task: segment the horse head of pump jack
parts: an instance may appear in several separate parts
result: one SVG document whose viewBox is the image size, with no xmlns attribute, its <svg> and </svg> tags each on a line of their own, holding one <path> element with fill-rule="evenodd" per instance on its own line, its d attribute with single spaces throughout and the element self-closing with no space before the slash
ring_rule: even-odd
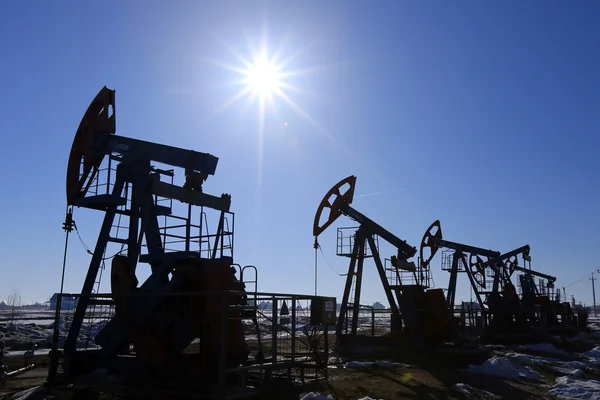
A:
<svg viewBox="0 0 600 400">
<path fill-rule="evenodd" d="M 329 190 L 320 203 L 314 219 L 313 228 L 313 236 L 318 236 L 339 218 L 342 214 L 340 207 L 341 203 L 352 204 L 356 181 L 356 176 L 351 175 L 347 177 L 336 184 Z M 325 222 L 321 224 L 321 218 L 325 210 L 329 210 L 328 218 Z"/>
<path fill-rule="evenodd" d="M 439 248 L 437 244 L 437 240 L 442 238 L 442 231 L 440 221 L 436 219 L 429 227 L 424 234 L 420 246 L 419 254 L 420 260 L 420 265 L 423 270 L 427 269 L 431 261 L 437 252 Z M 429 249 L 429 255 L 425 257 L 425 250 Z"/>
</svg>

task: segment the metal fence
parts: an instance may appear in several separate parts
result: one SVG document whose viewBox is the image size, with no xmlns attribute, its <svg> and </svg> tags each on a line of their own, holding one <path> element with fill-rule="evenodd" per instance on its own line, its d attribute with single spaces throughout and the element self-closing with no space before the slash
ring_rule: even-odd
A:
<svg viewBox="0 0 600 400">
<path fill-rule="evenodd" d="M 388 309 L 376 309 L 371 306 L 363 305 L 359 305 L 358 310 L 358 316 L 356 320 L 356 335 L 369 336 L 380 336 L 390 332 L 391 328 L 391 311 Z M 349 303 L 343 328 L 341 333 L 346 335 L 351 333 L 354 320 L 354 305 Z"/>
<path fill-rule="evenodd" d="M 359 336 L 382 336 L 391 332 L 391 322 L 392 314 L 389 309 L 376 309 L 371 306 L 363 305 L 359 305 L 358 316 L 356 323 L 357 328 L 355 334 Z M 483 317 L 480 309 L 475 304 L 464 302 L 454 307 L 453 317 L 455 318 L 457 327 L 460 327 L 463 333 L 470 337 L 477 336 L 481 334 L 483 330 Z M 352 334 L 353 318 L 354 305 L 349 304 L 343 328 L 341 333 L 345 335 Z"/>
<path fill-rule="evenodd" d="M 71 357 L 64 347 L 73 320 L 74 310 L 57 309 L 53 345 L 53 359 L 49 377 L 52 382 L 68 382 L 75 373 L 103 368 L 110 370 L 120 382 L 120 391 L 125 381 L 137 381 L 136 391 L 145 388 L 154 392 L 175 393 L 194 393 L 195 397 L 224 398 L 256 392 L 275 379 L 295 384 L 326 377 L 330 338 L 327 334 L 335 328 L 311 320 L 311 303 L 317 298 L 313 296 L 267 293 L 250 293 L 231 291 L 170 293 L 161 295 L 136 293 L 127 295 L 97 294 L 90 296 L 92 305 L 87 307 L 83 324 L 76 341 L 77 352 Z M 182 370 L 186 376 L 194 376 L 193 382 L 181 382 Z M 64 294 L 59 297 L 74 297 L 78 299 L 82 295 Z M 92 382 L 89 386 L 100 385 L 104 382 Z M 115 363 L 124 364 L 128 367 L 117 367 Z M 153 379 L 158 372 L 161 380 Z M 141 363 L 145 367 L 136 372 Z"/>
</svg>

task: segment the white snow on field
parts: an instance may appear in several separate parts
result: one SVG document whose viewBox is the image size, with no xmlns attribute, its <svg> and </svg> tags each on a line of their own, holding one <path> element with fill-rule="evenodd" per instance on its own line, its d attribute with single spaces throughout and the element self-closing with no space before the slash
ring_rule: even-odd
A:
<svg viewBox="0 0 600 400">
<path fill-rule="evenodd" d="M 40 386 L 36 386 L 16 393 L 10 398 L 13 400 L 25 400 L 39 396 L 39 394 L 43 392 L 44 388 Z"/>
<path fill-rule="evenodd" d="M 334 356 L 330 356 L 328 360 L 328 364 L 333 365 L 339 364 L 343 363 L 342 359 L 340 357 Z"/>
<path fill-rule="evenodd" d="M 552 358 L 535 356 L 526 354 L 514 353 L 507 353 L 505 356 L 513 361 L 526 366 L 548 366 L 557 372 L 566 375 L 570 375 L 578 377 L 583 377 L 585 373 L 585 368 L 595 368 L 596 364 L 595 362 L 585 361 L 570 361 L 566 362 Z"/>
<path fill-rule="evenodd" d="M 330 395 L 324 395 L 320 393 L 317 393 L 311 392 L 300 398 L 302 400 L 333 400 L 333 397 Z"/>
<path fill-rule="evenodd" d="M 550 357 L 545 357 L 514 352 L 507 352 L 499 356 L 490 359 L 480 366 L 470 366 L 469 370 L 483 374 L 496 376 L 508 379 L 527 379 L 534 380 L 537 373 L 532 369 L 527 367 L 537 366 L 546 366 L 561 374 L 572 377 L 583 378 L 585 375 L 585 371 L 590 369 L 595 370 L 600 362 L 600 347 L 583 354 L 573 354 L 565 353 L 571 356 L 583 358 L 579 360 L 565 361 Z M 540 346 L 532 345 L 532 349 L 540 349 L 549 350 L 555 347 Z M 519 365 L 526 367 L 525 370 L 519 369 Z M 556 349 L 560 355 L 562 350 Z M 543 351 L 549 353 L 552 351 Z M 593 358 L 594 355 L 599 358 Z"/>
<path fill-rule="evenodd" d="M 450 387 L 453 390 L 466 396 L 470 398 L 475 396 L 479 397 L 494 398 L 501 398 L 501 397 L 487 391 L 480 389 L 475 388 L 467 384 L 463 383 L 458 383 Z"/>
<path fill-rule="evenodd" d="M 532 344 L 520 346 L 521 349 L 537 352 L 549 354 L 565 356 L 569 356 L 570 354 L 563 350 L 557 348 L 553 345 L 548 343 L 540 343 L 538 344 Z"/>
<path fill-rule="evenodd" d="M 595 380 L 586 380 L 576 379 L 565 376 L 556 379 L 556 383 L 548 393 L 548 397 L 560 399 L 577 399 L 596 400 L 600 400 L 600 382 Z"/>
<path fill-rule="evenodd" d="M 593 360 L 580 361 L 574 360 L 576 361 L 571 361 L 565 362 L 560 364 L 561 367 L 571 369 L 578 369 L 595 368 L 597 363 Z"/>
<path fill-rule="evenodd" d="M 596 347 L 584 353 L 584 355 L 592 359 L 600 360 L 600 346 L 598 347 Z"/>
<path fill-rule="evenodd" d="M 542 380 L 541 375 L 528 366 L 522 366 L 512 361 L 506 357 L 496 356 L 487 360 L 481 365 L 469 365 L 468 370 L 472 372 L 485 375 L 494 376 L 506 379 L 517 380 L 524 380 L 537 381 Z"/>
<path fill-rule="evenodd" d="M 30 349 L 33 343 L 38 344 L 40 350 L 44 348 L 48 349 L 53 339 L 54 327 L 54 321 L 45 324 L 31 323 L 23 324 L 10 322 L 6 323 L 0 322 L 0 340 L 4 340 L 8 356 L 17 355 L 22 355 L 24 351 Z M 96 348 L 93 337 L 102 329 L 107 321 L 86 321 L 83 325 L 77 343 L 77 348 Z M 59 320 L 58 331 L 59 331 L 58 342 L 59 347 L 63 346 L 66 338 L 70 321 L 63 318 Z"/>
<path fill-rule="evenodd" d="M 585 371 L 582 369 L 572 369 L 566 368 L 562 366 L 554 366 L 553 369 L 557 372 L 558 372 L 567 376 L 570 376 L 578 378 L 584 378 L 585 376 Z"/>
<path fill-rule="evenodd" d="M 536 356 L 533 355 L 511 352 L 506 354 L 503 356 L 510 359 L 510 360 L 525 366 L 541 366 L 556 363 L 560 363 L 561 361 L 553 358 Z"/>
<path fill-rule="evenodd" d="M 333 397 L 330 395 L 326 395 L 319 393 L 310 392 L 303 397 L 300 397 L 300 400 L 333 400 Z M 382 399 L 376 399 L 368 396 L 358 399 L 359 400 L 384 400 Z"/>
<path fill-rule="evenodd" d="M 599 331 L 600 329 L 600 319 L 596 318 L 589 318 L 588 321 L 588 328 L 593 331 Z"/>
</svg>

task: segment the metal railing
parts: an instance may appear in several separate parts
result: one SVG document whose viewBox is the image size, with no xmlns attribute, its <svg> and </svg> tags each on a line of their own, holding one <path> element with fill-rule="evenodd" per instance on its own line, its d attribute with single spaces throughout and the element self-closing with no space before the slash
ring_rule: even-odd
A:
<svg viewBox="0 0 600 400">
<path fill-rule="evenodd" d="M 147 369 L 135 379 L 142 379 L 141 387 L 160 392 L 193 392 L 197 397 L 222 398 L 233 389 L 227 383 L 236 380 L 238 389 L 259 388 L 275 378 L 286 379 L 294 383 L 303 383 L 308 380 L 326 378 L 330 338 L 328 334 L 334 327 L 311 324 L 310 308 L 315 296 L 269 293 L 252 293 L 250 304 L 240 299 L 248 293 L 238 291 L 196 292 L 168 293 L 163 295 L 135 293 L 126 295 L 96 294 L 90 296 L 92 305 L 88 307 L 84 321 L 95 321 L 82 327 L 77 338 L 77 353 L 69 360 L 62 351 L 71 324 L 74 311 L 57 309 L 49 381 L 68 381 L 74 370 L 92 372 L 94 368 L 110 365 L 103 361 L 131 363 L 127 370 L 135 375 L 134 365 L 159 366 L 163 378 L 185 369 L 203 382 L 202 388 L 178 385 L 174 388 L 167 384 L 168 379 L 162 379 L 163 384 L 156 386 Z M 111 342 L 112 334 L 126 334 L 122 342 Z M 120 356 L 110 352 L 108 348 L 119 349 Z M 80 295 L 64 294 L 58 297 L 80 297 Z M 209 393 L 205 392 L 207 387 L 215 388 Z M 212 330 L 202 329 L 207 323 Z M 141 312 L 149 304 L 156 305 Z M 248 354 L 240 358 L 240 352 Z"/>
</svg>

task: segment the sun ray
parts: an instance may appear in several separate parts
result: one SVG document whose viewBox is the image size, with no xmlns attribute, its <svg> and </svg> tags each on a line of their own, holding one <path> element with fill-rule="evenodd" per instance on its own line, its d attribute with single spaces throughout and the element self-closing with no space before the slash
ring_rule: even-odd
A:
<svg viewBox="0 0 600 400">
<path fill-rule="evenodd" d="M 291 107 L 308 121 L 312 124 L 329 138 L 334 144 L 338 146 L 347 154 L 349 158 L 353 159 L 355 163 L 362 164 L 363 166 L 367 166 L 366 162 L 364 161 L 362 156 L 355 152 L 350 149 L 344 142 L 340 140 L 328 130 L 323 127 L 313 118 L 282 91 L 280 89 L 275 93 L 282 99 Z"/>
<path fill-rule="evenodd" d="M 323 127 L 316 121 L 306 112 L 291 99 L 281 90 L 277 90 L 275 93 L 297 112 L 314 126 L 329 137 L 329 138 L 335 142 L 337 142 L 337 140 L 328 130 Z"/>
<path fill-rule="evenodd" d="M 209 114 L 208 117 L 211 117 L 216 115 L 222 112 L 229 107 L 248 94 L 251 90 L 250 88 L 245 88 L 241 90 L 236 94 L 236 95 L 227 101 L 219 107 L 214 111 Z"/>
<path fill-rule="evenodd" d="M 250 65 L 249 61 L 239 52 L 232 46 L 231 46 L 217 35 L 215 33 L 211 33 L 212 38 L 214 39 L 223 47 L 242 64 L 246 67 Z M 249 43 L 247 35 L 243 34 L 249 47 L 251 46 Z"/>
<path fill-rule="evenodd" d="M 290 55 L 279 62 L 279 66 L 280 65 L 282 69 L 286 68 L 290 63 L 296 59 L 303 53 L 311 47 L 313 45 L 306 45 L 302 47 L 304 48 L 299 49 Z M 280 57 L 280 53 L 277 53 L 273 55 L 274 60 L 275 59 L 279 59 Z"/>
<path fill-rule="evenodd" d="M 215 61 L 214 64 L 219 67 L 233 72 L 237 72 L 239 74 L 244 74 L 247 70 L 249 68 L 252 66 L 250 63 L 245 64 L 245 68 L 243 68 L 236 66 L 220 62 Z"/>
<path fill-rule="evenodd" d="M 236 74 L 239 78 L 233 80 L 230 85 L 241 85 L 242 89 L 210 115 L 219 113 L 228 108 L 243 97 L 248 95 L 257 101 L 258 109 L 258 130 L 257 134 L 258 158 L 258 191 L 262 188 L 263 170 L 263 151 L 265 136 L 265 124 L 267 105 L 274 105 L 276 99 L 280 99 L 294 111 L 316 128 L 320 134 L 328 138 L 332 143 L 361 164 L 360 158 L 347 145 L 319 123 L 292 99 L 287 92 L 308 93 L 289 81 L 294 78 L 319 72 L 339 66 L 347 65 L 352 62 L 336 62 L 306 68 L 294 69 L 286 69 L 291 63 L 313 46 L 308 43 L 285 58 L 283 54 L 283 46 L 280 42 L 274 52 L 269 52 L 266 27 L 263 25 L 263 31 L 257 47 L 253 46 L 245 32 L 242 33 L 250 57 L 245 57 L 222 40 L 218 40 L 236 60 L 238 65 L 234 65 L 220 62 L 213 62 L 223 68 Z M 257 198 L 260 204 L 261 199 Z"/>
<path fill-rule="evenodd" d="M 230 107 L 244 97 L 249 97 L 245 107 L 251 106 L 253 101 L 257 107 L 258 119 L 256 143 L 257 150 L 257 223 L 260 223 L 260 210 L 262 202 L 262 193 L 264 165 L 264 150 L 267 109 L 272 107 L 274 112 L 278 114 L 277 100 L 279 100 L 317 129 L 321 137 L 326 137 L 334 146 L 342 151 L 348 158 L 353 160 L 355 167 L 367 170 L 371 168 L 359 151 L 353 151 L 340 137 L 324 127 L 288 95 L 292 93 L 303 93 L 318 96 L 318 94 L 299 87 L 297 83 L 293 83 L 294 78 L 301 77 L 325 71 L 337 67 L 357 63 L 361 60 L 338 61 L 325 64 L 296 69 L 289 67 L 312 48 L 315 43 L 304 43 L 290 54 L 283 54 L 292 46 L 284 46 L 290 39 L 289 34 L 281 36 L 276 46 L 269 51 L 267 38 L 268 34 L 265 20 L 258 42 L 252 42 L 248 34 L 242 29 L 242 39 L 246 55 L 243 55 L 232 46 L 217 36 L 213 36 L 227 51 L 232 57 L 233 65 L 221 62 L 211 62 L 238 76 L 225 86 L 241 86 L 239 91 L 210 115 L 215 115 Z"/>
<path fill-rule="evenodd" d="M 334 62 L 317 66 L 307 68 L 288 71 L 281 71 L 281 79 L 303 75 L 312 74 L 317 72 L 321 72 L 334 67 L 345 66 L 349 65 L 353 63 L 352 61 L 340 61 L 338 62 Z"/>
</svg>

